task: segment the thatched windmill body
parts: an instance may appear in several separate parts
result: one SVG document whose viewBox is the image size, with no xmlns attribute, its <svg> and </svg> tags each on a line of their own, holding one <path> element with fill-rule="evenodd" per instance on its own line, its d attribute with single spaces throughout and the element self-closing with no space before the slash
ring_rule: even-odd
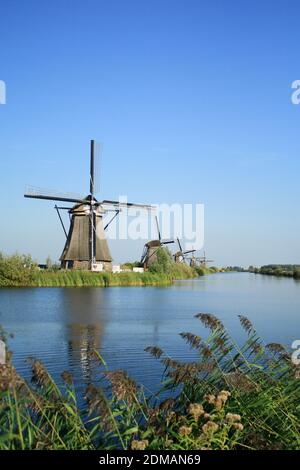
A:
<svg viewBox="0 0 300 470">
<path fill-rule="evenodd" d="M 152 264 L 157 261 L 157 252 L 159 248 L 164 246 L 165 245 L 174 243 L 174 240 L 167 240 L 163 241 L 162 239 L 157 216 L 155 218 L 158 235 L 158 239 L 156 240 L 152 240 L 148 242 L 144 245 L 144 250 L 141 259 L 141 264 L 143 265 L 144 269 L 146 269 Z"/>
<path fill-rule="evenodd" d="M 91 140 L 90 167 L 90 192 L 85 198 L 75 197 L 71 197 L 67 194 L 44 192 L 38 189 L 31 188 L 23 195 L 28 198 L 42 199 L 47 200 L 74 203 L 74 207 L 61 207 L 55 206 L 66 237 L 65 245 L 60 259 L 62 268 L 67 269 L 105 270 L 110 271 L 112 268 L 112 259 L 107 241 L 105 237 L 105 231 L 110 224 L 123 208 L 133 208 L 151 210 L 152 206 L 148 205 L 128 203 L 119 203 L 118 201 L 104 200 L 100 202 L 95 198 L 95 170 L 94 166 L 95 160 L 95 141 Z M 68 210 L 70 218 L 70 226 L 67 232 L 60 213 L 60 210 Z M 110 221 L 104 227 L 103 222 L 103 215 L 110 211 L 115 212 Z"/>
</svg>

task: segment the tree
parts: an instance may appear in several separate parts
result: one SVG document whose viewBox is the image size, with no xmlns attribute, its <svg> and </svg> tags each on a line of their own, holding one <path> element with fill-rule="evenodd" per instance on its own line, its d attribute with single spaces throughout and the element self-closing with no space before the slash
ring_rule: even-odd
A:
<svg viewBox="0 0 300 470">
<path fill-rule="evenodd" d="M 156 252 L 156 261 L 152 263 L 149 267 L 149 271 L 154 273 L 165 274 L 170 274 L 172 269 L 173 262 L 171 253 L 166 248 L 160 247 L 159 247 Z"/>
</svg>

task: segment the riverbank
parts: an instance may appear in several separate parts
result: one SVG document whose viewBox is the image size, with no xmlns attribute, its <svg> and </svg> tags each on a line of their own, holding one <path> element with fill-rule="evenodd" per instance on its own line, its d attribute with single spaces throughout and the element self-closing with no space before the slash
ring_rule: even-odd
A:
<svg viewBox="0 0 300 470">
<path fill-rule="evenodd" d="M 49 269 L 39 269 L 36 263 L 32 260 L 30 256 L 21 255 L 5 256 L 0 254 L 0 287 L 101 287 L 124 286 L 167 286 L 172 284 L 176 280 L 192 279 L 210 273 L 217 272 L 213 269 L 207 268 L 192 268 L 184 263 L 175 263 L 165 254 L 163 249 L 158 262 L 152 265 L 147 272 L 142 273 L 128 272 L 115 273 L 105 272 L 96 273 L 91 271 L 75 270 Z"/>
<path fill-rule="evenodd" d="M 172 275 L 161 273 L 150 273 L 152 272 L 138 273 L 129 272 L 113 273 L 105 272 L 99 273 L 95 273 L 87 271 L 65 271 L 61 270 L 57 271 L 51 271 L 45 270 L 34 274 L 31 284 L 32 287 L 102 287 L 125 286 L 167 286 L 172 284 L 175 280 Z M 189 277 L 185 273 L 181 273 L 180 279 L 186 279 L 195 277 L 195 274 L 191 272 Z"/>
<path fill-rule="evenodd" d="M 272 264 L 270 265 L 266 265 L 262 266 L 259 268 L 251 266 L 249 268 L 249 272 L 251 272 L 257 274 L 269 275 L 273 276 L 282 277 L 288 277 L 296 279 L 300 279 L 300 265 L 280 265 Z"/>
<path fill-rule="evenodd" d="M 183 332 L 179 335 L 198 355 L 196 362 L 183 362 L 171 359 L 167 352 L 154 345 L 146 348 L 147 352 L 162 364 L 165 370 L 161 384 L 164 400 L 159 393 L 153 396 L 121 370 L 110 371 L 98 350 L 91 351 L 93 360 L 98 366 L 100 375 L 110 387 L 89 384 L 85 392 L 85 405 L 83 409 L 78 408 L 78 399 L 71 374 L 65 371 L 62 375 L 64 386 L 58 386 L 42 363 L 36 360 L 31 360 L 32 382 L 26 381 L 19 375 L 10 363 L 0 366 L 0 406 L 3 411 L 0 415 L 1 438 L 0 450 L 28 449 L 103 450 L 111 449 L 191 450 L 300 450 L 300 410 L 298 404 L 300 390 L 299 369 L 292 363 L 290 353 L 281 345 L 276 343 L 264 344 L 251 323 L 246 317 L 238 316 L 246 338 L 243 345 L 238 346 L 228 333 L 221 321 L 213 315 L 201 313 L 195 316 L 211 332 L 205 340 L 190 332 Z"/>
</svg>

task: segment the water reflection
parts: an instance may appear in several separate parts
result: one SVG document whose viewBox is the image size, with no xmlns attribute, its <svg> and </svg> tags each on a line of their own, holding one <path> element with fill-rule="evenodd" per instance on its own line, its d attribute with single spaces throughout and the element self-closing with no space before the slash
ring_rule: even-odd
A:
<svg viewBox="0 0 300 470">
<path fill-rule="evenodd" d="M 95 383 L 99 377 L 99 368 L 89 356 L 93 348 L 99 351 L 111 369 L 124 368 L 133 378 L 153 391 L 158 387 L 163 369 L 160 363 L 144 352 L 146 346 L 157 345 L 173 358 L 180 360 L 191 360 L 193 353 L 178 334 L 182 332 L 191 332 L 203 337 L 208 333 L 194 316 L 197 312 L 210 312 L 218 316 L 238 342 L 244 342 L 246 336 L 240 326 L 237 315 L 242 313 L 250 319 L 265 342 L 278 342 L 290 346 L 292 341 L 299 338 L 300 283 L 291 279 L 268 277 L 246 273 L 224 273 L 193 280 L 179 282 L 167 288 L 117 287 L 108 289 L 96 288 L 0 289 L 0 321 L 7 333 L 14 333 L 14 339 L 10 339 L 10 346 L 14 353 L 13 360 L 21 374 L 29 374 L 25 359 L 31 355 L 43 361 L 55 379 L 59 379 L 61 372 L 67 368 L 74 376 L 78 390 L 90 381 Z"/>
<path fill-rule="evenodd" d="M 99 289 L 87 289 L 64 289 L 62 293 L 64 298 L 65 310 L 65 340 L 68 346 L 68 362 L 70 367 L 75 363 L 80 366 L 82 373 L 82 378 L 86 384 L 92 382 L 92 364 L 91 353 L 95 350 L 100 351 L 105 330 L 106 318 L 106 312 L 104 302 L 104 297 Z"/>
</svg>

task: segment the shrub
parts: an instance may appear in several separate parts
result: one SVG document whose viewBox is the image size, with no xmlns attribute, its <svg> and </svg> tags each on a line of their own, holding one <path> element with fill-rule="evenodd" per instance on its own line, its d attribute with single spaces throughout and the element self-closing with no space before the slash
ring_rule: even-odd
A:
<svg viewBox="0 0 300 470">
<path fill-rule="evenodd" d="M 196 277 L 196 270 L 183 263 L 175 263 L 169 250 L 165 248 L 161 247 L 156 251 L 157 260 L 149 266 L 149 272 L 158 274 L 163 275 L 168 275 L 172 279 L 186 279 Z"/>
<path fill-rule="evenodd" d="M 32 259 L 29 255 L 23 255 L 15 254 L 11 256 L 6 256 L 0 252 L 0 286 L 4 287 L 17 286 L 24 286 L 29 285 L 32 281 L 36 272 L 38 271 L 37 265 Z"/>
</svg>

